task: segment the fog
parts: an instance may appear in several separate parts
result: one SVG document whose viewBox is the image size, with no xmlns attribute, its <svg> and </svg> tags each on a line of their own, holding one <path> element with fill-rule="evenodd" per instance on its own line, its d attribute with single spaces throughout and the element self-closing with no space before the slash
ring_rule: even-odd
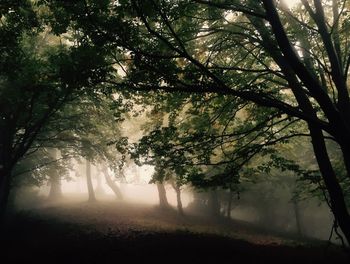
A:
<svg viewBox="0 0 350 264">
<path fill-rule="evenodd" d="M 292 192 L 288 189 L 276 188 L 270 183 L 255 184 L 243 192 L 232 194 L 231 207 L 229 218 L 238 223 L 249 224 L 254 231 L 256 227 L 258 231 L 296 239 L 316 239 L 327 240 L 331 232 L 333 221 L 333 217 L 327 205 L 314 198 L 296 202 L 292 202 Z M 108 184 L 100 169 L 100 166 L 91 166 L 92 183 L 96 199 L 95 208 L 103 207 L 105 202 L 122 206 L 124 211 L 136 205 L 146 208 L 160 208 L 160 197 L 156 184 L 150 183 L 154 168 L 146 165 L 139 167 L 134 164 L 123 171 L 123 177 L 116 175 L 108 168 L 108 173 L 113 177 L 113 181 L 122 194 L 122 199 L 118 198 Z M 87 202 L 89 196 L 85 169 L 83 165 L 74 161 L 74 166 L 61 181 L 60 186 L 62 196 L 56 199 L 49 199 L 51 186 L 49 182 L 37 188 L 21 188 L 16 193 L 16 207 L 20 209 L 37 209 L 55 206 L 63 208 L 70 205 L 84 206 Z M 228 191 L 223 189 L 209 190 L 198 190 L 190 186 L 183 186 L 181 190 L 181 200 L 184 213 L 182 217 L 197 216 L 201 219 L 228 219 Z M 177 195 L 170 183 L 164 183 L 167 200 L 172 210 L 177 211 Z M 215 220 L 211 225 L 212 229 L 220 228 L 221 222 Z M 332 242 L 340 243 L 333 231 Z M 98 215 L 95 217 L 103 219 L 105 215 Z M 217 209 L 213 208 L 216 203 Z"/>
<path fill-rule="evenodd" d="M 125 178 L 119 181 L 115 181 L 115 183 L 120 189 L 123 195 L 123 201 L 125 202 L 143 204 L 157 205 L 159 202 L 157 188 L 155 184 L 150 184 L 151 177 L 154 172 L 153 167 L 145 165 L 140 167 L 134 166 L 133 168 L 125 170 L 124 173 Z M 81 168 L 78 173 L 79 177 L 76 177 L 76 170 L 70 170 L 68 178 L 61 181 L 61 186 L 62 192 L 66 198 L 71 197 L 80 197 L 77 199 L 86 200 L 88 193 L 88 189 L 84 169 Z M 107 200 L 116 200 L 116 196 L 106 182 L 103 176 L 96 166 L 92 166 L 92 182 L 95 187 L 95 194 L 98 199 Z M 169 203 L 176 208 L 176 193 L 170 185 L 166 185 L 167 198 Z M 50 187 L 48 183 L 47 185 L 43 186 L 38 189 L 38 194 L 43 197 L 49 196 Z M 184 206 L 187 206 L 189 202 L 193 200 L 192 195 L 188 192 L 184 191 L 182 195 L 182 202 Z M 112 174 L 112 173 L 109 169 L 109 173 Z"/>
<path fill-rule="evenodd" d="M 39 169 L 39 179 L 36 188 L 32 184 L 24 184 L 12 191 L 12 203 L 17 210 L 31 210 L 42 212 L 53 209 L 58 210 L 51 216 L 61 218 L 63 213 L 81 224 L 92 218 L 98 222 L 88 222 L 98 228 L 105 227 L 117 229 L 121 226 L 134 226 L 136 219 L 138 224 L 166 230 L 192 230 L 198 232 L 206 232 L 242 238 L 254 243 L 261 241 L 265 243 L 280 243 L 285 240 L 301 241 L 330 240 L 337 244 L 341 243 L 336 234 L 340 229 L 333 230 L 333 216 L 327 204 L 318 197 L 311 195 L 299 199 L 294 199 L 297 188 L 297 176 L 290 173 L 274 172 L 271 178 L 241 182 L 235 191 L 216 187 L 196 187 L 186 184 L 176 188 L 174 181 L 175 174 L 161 182 L 154 179 L 157 172 L 153 166 L 147 165 L 138 166 L 129 156 L 121 167 L 116 166 L 121 156 L 113 152 L 117 159 L 110 161 L 87 160 L 81 156 L 54 163 L 51 169 Z M 129 144 L 136 143 L 143 136 L 142 125 L 147 119 L 144 113 L 135 119 L 124 122 L 120 132 L 122 136 L 128 136 Z M 63 156 L 63 151 L 52 149 L 45 154 L 59 160 Z M 34 170 L 33 179 L 37 177 Z"/>
<path fill-rule="evenodd" d="M 137 263 L 159 260 L 163 262 L 222 263 L 337 263 L 346 254 L 350 257 L 350 70 L 350 1 L 265 0 L 261 1 L 55 1 L 20 0 L 0 2 L 0 25 L 1 46 L 0 73 L 0 238 L 1 250 L 0 263 L 110 263 L 139 257 Z"/>
</svg>

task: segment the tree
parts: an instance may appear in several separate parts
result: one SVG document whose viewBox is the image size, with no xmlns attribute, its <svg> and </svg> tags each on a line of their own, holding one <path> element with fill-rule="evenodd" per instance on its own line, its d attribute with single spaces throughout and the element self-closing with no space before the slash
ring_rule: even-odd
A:
<svg viewBox="0 0 350 264">
<path fill-rule="evenodd" d="M 159 205 L 161 209 L 166 209 L 170 208 L 167 198 L 166 191 L 164 184 L 165 183 L 160 182 L 156 182 L 157 189 L 158 191 L 159 201 Z"/>
<path fill-rule="evenodd" d="M 68 103 L 54 114 L 52 121 L 43 127 L 27 153 L 21 159 L 15 166 L 12 178 L 13 183 L 19 187 L 24 186 L 41 186 L 47 182 L 51 185 L 50 196 L 58 191 L 59 183 L 62 178 L 66 178 L 67 172 L 71 165 L 70 162 L 73 159 L 79 160 L 83 157 L 89 158 L 93 163 L 102 162 L 113 168 L 118 167 L 118 163 L 121 163 L 122 158 L 112 143 L 120 138 L 119 123 L 122 119 L 121 113 L 122 113 L 121 105 L 113 100 L 111 96 L 99 93 L 95 93 L 88 96 L 81 95 L 73 101 Z M 59 158 L 53 153 L 59 149 L 61 154 Z M 87 174 L 91 176 L 91 169 L 87 166 Z"/>
<path fill-rule="evenodd" d="M 104 174 L 107 185 L 109 186 L 119 200 L 123 200 L 123 196 L 121 191 L 120 189 L 115 183 L 110 176 L 108 170 L 108 168 L 106 164 L 103 164 L 102 167 L 102 173 Z"/>
<path fill-rule="evenodd" d="M 166 172 L 165 168 L 160 166 L 159 162 L 158 161 L 155 167 L 155 171 L 153 175 L 152 176 L 152 180 L 151 182 L 156 184 L 159 198 L 159 205 L 161 209 L 166 209 L 170 208 L 167 198 L 166 191 L 164 184 L 165 181 L 164 180 L 166 176 Z"/>
<path fill-rule="evenodd" d="M 88 195 L 88 202 L 95 202 L 96 200 L 95 194 L 92 182 L 91 173 L 91 161 L 87 159 L 86 162 L 86 177 L 87 181 Z"/>
<path fill-rule="evenodd" d="M 173 188 L 174 189 L 176 193 L 177 203 L 177 207 L 179 214 L 183 216 L 184 215 L 182 202 L 181 197 L 181 184 L 176 178 L 174 179 L 170 179 L 170 183 Z"/>
<path fill-rule="evenodd" d="M 52 200 L 56 200 L 57 199 L 62 198 L 61 180 L 61 176 L 58 170 L 51 166 L 51 170 L 48 171 L 49 182 L 50 184 L 50 189 L 48 198 Z M 52 158 L 55 162 L 57 159 L 57 149 L 53 149 L 49 151 L 52 156 Z"/>
<path fill-rule="evenodd" d="M 45 134 L 44 131 L 50 124 L 53 129 L 63 107 L 76 100 L 78 96 L 90 94 L 97 89 L 96 85 L 100 82 L 103 72 L 107 73 L 106 64 L 100 50 L 95 50 L 85 41 L 70 43 L 63 39 L 50 33 L 48 28 L 45 24 L 46 8 L 37 1 L 18 0 L 20 1 L 7 1 L 1 4 L 1 22 L 0 27 L 1 43 L 0 47 L 2 56 L 0 62 L 0 111 L 1 115 L 0 122 L 0 217 L 4 214 L 13 179 L 13 171 L 16 165 L 26 156 L 40 147 L 42 143 L 38 140 L 38 136 L 51 138 L 53 134 Z M 62 132 L 57 128 L 56 133 Z"/>
<path fill-rule="evenodd" d="M 349 180 L 350 170 L 350 126 L 349 122 L 350 108 L 348 77 L 350 61 L 348 53 L 349 47 L 347 39 L 349 31 L 349 3 L 345 1 L 330 0 L 326 3 L 316 0 L 312 2 L 301 0 L 302 4 L 290 9 L 281 1 L 268 0 L 256 1 L 251 0 L 215 1 L 196 0 L 192 1 L 135 1 L 127 2 L 110 2 L 84 1 L 68 6 L 67 10 L 78 12 L 77 5 L 82 6 L 86 17 L 80 16 L 77 20 L 80 29 L 96 43 L 120 47 L 129 52 L 134 63 L 119 61 L 129 71 L 123 82 L 117 81 L 118 85 L 139 90 L 159 90 L 222 94 L 256 104 L 264 111 L 268 108 L 272 108 L 284 118 L 290 118 L 306 125 L 309 132 L 296 133 L 310 137 L 320 172 L 328 193 L 332 211 L 348 242 L 350 241 L 350 216 L 345 200 L 343 190 L 330 159 L 326 143 L 328 139 L 335 141 L 342 153 L 342 164 Z"/>
<path fill-rule="evenodd" d="M 19 160 L 15 166 L 12 172 L 11 190 L 10 190 L 8 210 L 16 207 L 21 200 L 19 197 L 26 193 L 31 195 L 25 198 L 31 198 L 35 199 L 38 193 L 33 187 L 39 187 L 45 185 L 49 185 L 50 187 L 48 199 L 55 200 L 62 197 L 61 182 L 62 179 L 69 179 L 69 176 L 70 160 L 58 155 L 58 150 L 50 146 L 42 147 Z M 29 202 L 29 199 L 25 199 L 25 203 Z"/>
</svg>

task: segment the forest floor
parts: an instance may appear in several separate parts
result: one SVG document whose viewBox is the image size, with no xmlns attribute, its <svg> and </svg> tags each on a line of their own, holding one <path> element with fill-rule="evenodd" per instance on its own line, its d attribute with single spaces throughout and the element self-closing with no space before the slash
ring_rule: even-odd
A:
<svg viewBox="0 0 350 264">
<path fill-rule="evenodd" d="M 150 205 L 142 205 L 109 201 L 100 201 L 92 204 L 77 201 L 68 203 L 46 204 L 40 207 L 18 211 L 10 217 L 1 232 L 0 263 L 115 263 L 127 261 L 133 263 L 230 263 L 350 263 L 348 256 L 339 247 L 315 240 L 302 241 L 292 237 L 266 231 L 244 222 L 225 219 L 210 219 L 191 215 L 181 216 L 174 210 L 162 210 L 158 207 Z"/>
</svg>

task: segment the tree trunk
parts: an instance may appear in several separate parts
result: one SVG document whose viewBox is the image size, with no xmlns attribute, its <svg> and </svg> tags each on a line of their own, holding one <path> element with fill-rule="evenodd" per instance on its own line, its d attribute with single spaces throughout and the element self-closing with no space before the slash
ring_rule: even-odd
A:
<svg viewBox="0 0 350 264">
<path fill-rule="evenodd" d="M 159 196 L 159 204 L 161 208 L 165 209 L 170 207 L 167 199 L 166 192 L 165 188 L 163 183 L 158 182 L 156 183 Z"/>
<path fill-rule="evenodd" d="M 209 193 L 209 204 L 210 211 L 212 216 L 216 217 L 220 216 L 220 204 L 217 193 L 217 190 L 211 190 Z"/>
<path fill-rule="evenodd" d="M 344 195 L 341 187 L 338 181 L 329 158 L 322 131 L 318 128 L 311 124 L 308 124 L 309 126 L 314 151 L 322 177 L 328 192 L 331 209 L 338 224 L 347 240 L 348 244 L 350 244 L 350 217 L 345 201 Z"/>
<path fill-rule="evenodd" d="M 86 177 L 87 181 L 88 195 L 88 202 L 95 202 L 96 200 L 93 186 L 92 182 L 91 173 L 91 162 L 88 160 L 86 160 Z"/>
<path fill-rule="evenodd" d="M 52 200 L 56 200 L 62 198 L 61 180 L 59 175 L 50 175 L 50 181 L 49 179 L 50 185 L 50 189 L 48 197 L 48 199 Z"/>
<path fill-rule="evenodd" d="M 296 230 L 299 237 L 303 237 L 302 225 L 301 224 L 300 210 L 298 201 L 294 200 L 293 201 L 293 207 L 295 215 L 296 225 Z"/>
<path fill-rule="evenodd" d="M 172 180 L 171 184 L 176 193 L 177 201 L 177 207 L 179 214 L 183 216 L 184 215 L 182 203 L 181 198 L 181 190 L 180 186 L 173 181 Z"/>
<path fill-rule="evenodd" d="M 60 176 L 57 171 L 54 167 L 49 170 L 49 177 L 50 189 L 48 197 L 48 199 L 52 200 L 56 200 L 62 198 L 61 180 Z M 54 148 L 48 151 L 48 154 L 51 156 L 52 160 L 56 162 L 57 158 L 58 150 Z"/>
<path fill-rule="evenodd" d="M 105 193 L 103 188 L 102 185 L 102 178 L 100 173 L 99 171 L 96 175 L 97 185 L 94 191 L 96 192 L 94 193 L 98 196 L 99 195 L 104 195 L 104 193 Z"/>
<path fill-rule="evenodd" d="M 120 190 L 120 189 L 111 178 L 108 173 L 107 167 L 104 167 L 103 170 L 103 174 L 104 174 L 107 185 L 109 186 L 119 200 L 123 200 L 123 196 Z"/>
<path fill-rule="evenodd" d="M 181 198 L 181 189 L 179 188 L 178 187 L 176 191 L 177 199 L 177 205 L 178 211 L 180 215 L 184 215 L 182 203 Z"/>
<path fill-rule="evenodd" d="M 232 190 L 229 190 L 228 197 L 227 213 L 227 216 L 230 220 L 231 216 L 232 200 Z"/>
<path fill-rule="evenodd" d="M 140 177 L 140 173 L 138 172 L 137 165 L 133 165 L 132 168 L 132 173 L 134 176 L 134 180 L 136 183 L 140 183 L 141 181 Z"/>
</svg>

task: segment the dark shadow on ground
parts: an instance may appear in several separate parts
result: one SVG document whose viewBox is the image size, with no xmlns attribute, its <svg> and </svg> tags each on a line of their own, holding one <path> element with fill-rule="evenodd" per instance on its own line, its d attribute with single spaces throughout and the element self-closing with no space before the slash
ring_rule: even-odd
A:
<svg viewBox="0 0 350 264">
<path fill-rule="evenodd" d="M 5 230 L 3 230 L 0 238 L 1 246 L 1 263 L 121 263 L 121 261 L 131 263 L 263 263 L 350 263 L 346 256 L 339 248 L 334 246 L 328 247 L 323 243 L 284 245 L 280 243 L 260 244 L 204 232 L 192 231 L 187 228 L 173 228 L 150 226 L 142 219 L 137 218 L 148 214 L 149 218 L 157 219 L 157 210 L 150 207 L 140 213 L 140 209 L 128 215 L 121 204 L 111 216 L 106 208 L 96 205 L 91 207 L 96 211 L 85 215 L 80 212 L 75 215 L 76 210 L 87 211 L 91 206 L 81 204 L 77 207 L 73 207 L 69 209 L 54 207 L 39 210 L 25 211 L 14 214 L 9 219 Z M 100 221 L 104 216 L 110 220 Z M 111 224 L 114 217 L 117 224 Z"/>
</svg>

